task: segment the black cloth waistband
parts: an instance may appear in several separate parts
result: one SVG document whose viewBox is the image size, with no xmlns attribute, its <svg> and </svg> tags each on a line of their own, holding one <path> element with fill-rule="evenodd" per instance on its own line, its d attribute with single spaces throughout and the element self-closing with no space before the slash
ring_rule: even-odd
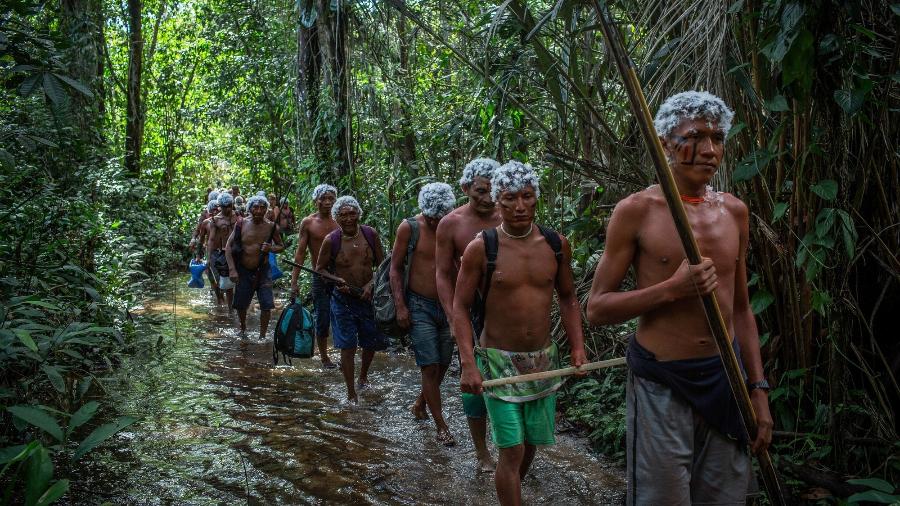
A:
<svg viewBox="0 0 900 506">
<path fill-rule="evenodd" d="M 748 435 L 729 384 L 721 358 L 717 355 L 711 357 L 668 361 L 658 361 L 653 353 L 646 349 L 638 343 L 636 337 L 632 333 L 626 355 L 628 366 L 634 374 L 644 379 L 665 385 L 691 405 L 707 424 L 721 433 L 746 445 L 749 440 Z M 743 374 L 743 366 L 740 361 L 740 348 L 736 338 L 732 344 Z"/>
</svg>

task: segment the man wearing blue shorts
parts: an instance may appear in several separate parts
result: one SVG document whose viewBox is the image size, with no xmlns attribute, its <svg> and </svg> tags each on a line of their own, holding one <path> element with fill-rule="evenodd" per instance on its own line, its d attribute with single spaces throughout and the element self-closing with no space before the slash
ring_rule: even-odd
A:
<svg viewBox="0 0 900 506">
<path fill-rule="evenodd" d="M 493 173 L 499 165 L 497 161 L 486 158 L 479 158 L 473 160 L 466 165 L 459 183 L 463 192 L 468 198 L 468 202 L 454 210 L 441 220 L 436 232 L 436 283 L 441 304 L 453 327 L 453 302 L 457 275 L 463 253 L 468 245 L 481 230 L 495 227 L 500 224 L 501 218 L 491 197 L 491 180 Z M 486 439 L 487 431 L 487 411 L 483 397 L 472 393 L 462 392 L 463 407 L 476 451 L 478 472 L 493 472 L 496 465 L 487 447 Z M 474 322 L 474 336 L 481 335 L 481 322 Z"/>
<path fill-rule="evenodd" d="M 331 323 L 335 347 L 341 350 L 341 368 L 347 388 L 348 401 L 358 403 L 357 388 L 368 388 L 368 371 L 376 351 L 386 349 L 387 340 L 375 323 L 372 299 L 374 277 L 373 270 L 383 259 L 384 255 L 378 234 L 371 228 L 359 223 L 363 211 L 356 199 L 350 196 L 342 196 L 335 201 L 331 213 L 339 228 L 330 233 L 323 242 L 317 260 L 317 270 L 330 272 L 342 280 L 334 288 L 331 303 Z M 361 366 L 357 384 L 354 384 L 355 355 L 358 347 L 363 349 Z"/>
<path fill-rule="evenodd" d="M 308 248 L 311 258 L 311 265 L 316 266 L 318 262 L 318 255 L 326 236 L 339 227 L 330 213 L 338 193 L 336 188 L 328 184 L 320 184 L 312 191 L 312 197 L 317 211 L 304 218 L 301 222 L 298 237 L 298 244 L 294 259 L 295 264 L 300 265 L 304 263 Z M 337 366 L 332 362 L 327 353 L 327 343 L 331 314 L 330 308 L 331 302 L 331 288 L 318 276 L 313 276 L 311 280 L 311 291 L 313 302 L 316 342 L 318 347 L 322 365 L 326 369 L 333 369 Z M 296 298 L 299 293 L 298 282 L 300 267 L 293 267 L 291 281 L 291 298 Z"/>
<path fill-rule="evenodd" d="M 279 253 L 285 249 L 275 224 L 265 218 L 267 202 L 264 196 L 257 195 L 248 199 L 248 208 L 252 218 L 237 222 L 226 243 L 225 252 L 231 281 L 236 284 L 233 302 L 233 306 L 238 312 L 240 323 L 240 331 L 242 336 L 246 334 L 246 313 L 255 292 L 260 306 L 260 338 L 264 340 L 274 304 L 270 266 L 268 260 L 270 252 Z"/>
<path fill-rule="evenodd" d="M 435 276 L 435 235 L 438 224 L 455 207 L 455 198 L 451 187 L 445 183 L 429 183 L 419 191 L 418 201 L 421 213 L 404 221 L 398 228 L 392 256 L 390 278 L 398 325 L 404 329 L 409 329 L 417 364 L 422 371 L 422 390 L 411 410 L 417 419 L 423 420 L 428 418 L 427 407 L 436 424 L 438 442 L 450 447 L 456 443 L 443 416 L 440 392 L 440 386 L 451 360 L 453 344 L 448 321 L 439 301 Z"/>
</svg>

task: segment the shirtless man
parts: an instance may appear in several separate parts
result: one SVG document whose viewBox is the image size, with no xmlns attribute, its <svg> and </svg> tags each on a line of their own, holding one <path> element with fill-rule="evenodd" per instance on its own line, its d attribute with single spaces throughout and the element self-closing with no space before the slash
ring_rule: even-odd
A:
<svg viewBox="0 0 900 506">
<path fill-rule="evenodd" d="M 293 233 L 295 225 L 295 219 L 293 210 L 290 206 L 286 197 L 282 197 L 280 200 L 280 205 L 277 220 L 279 227 L 279 229 L 287 233 Z"/>
<path fill-rule="evenodd" d="M 435 240 L 436 230 L 442 218 L 453 210 L 456 201 L 451 187 L 445 183 L 430 183 L 421 188 L 417 201 L 422 212 L 413 218 L 417 225 L 417 239 L 408 259 L 407 252 L 412 236 L 412 226 L 406 219 L 398 227 L 391 260 L 390 280 L 395 305 L 397 325 L 404 329 L 409 329 L 417 364 L 422 371 L 422 391 L 411 409 L 416 419 L 427 419 L 426 404 L 436 424 L 438 442 L 446 446 L 452 446 L 456 443 L 443 416 L 440 391 L 440 386 L 451 360 L 453 342 L 448 321 L 438 299 L 435 272 Z M 403 280 L 407 264 L 409 267 L 409 275 L 405 290 Z"/>
<path fill-rule="evenodd" d="M 441 220 L 436 232 L 436 285 L 442 308 L 450 320 L 451 329 L 455 329 L 453 322 L 453 303 L 457 274 L 462 256 L 467 246 L 481 230 L 496 227 L 502 220 L 490 195 L 491 188 L 490 181 L 494 171 L 500 164 L 494 160 L 485 158 L 479 158 L 473 160 L 466 165 L 459 183 L 463 192 L 468 198 L 468 203 L 459 207 Z M 495 463 L 487 447 L 486 439 L 487 429 L 487 412 L 483 398 L 479 395 L 462 392 L 463 408 L 475 448 L 479 472 L 494 472 Z M 481 334 L 481 323 L 476 321 L 475 334 Z"/>
<path fill-rule="evenodd" d="M 744 369 L 760 430 L 751 441 L 754 452 L 769 446 L 772 428 L 756 323 L 749 303 L 746 268 L 749 233 L 748 206 L 730 194 L 720 193 L 707 186 L 723 160 L 725 139 L 734 115 L 721 99 L 705 92 L 683 92 L 666 99 L 656 115 L 655 126 L 663 144 L 694 235 L 705 258 L 698 266 L 688 264 L 661 189 L 656 185 L 623 199 L 616 207 L 608 225 L 606 247 L 597 267 L 587 308 L 587 319 L 594 324 L 611 324 L 638 318 L 637 334 L 632 337 L 627 355 L 630 369 L 626 392 L 628 504 L 744 504 L 750 478 L 750 459 L 746 451 L 747 437 L 704 313 L 700 295 L 715 292 L 733 344 Z M 634 267 L 637 288 L 624 292 L 618 291 L 629 268 Z"/>
<path fill-rule="evenodd" d="M 206 196 L 206 200 L 192 233 L 192 237 L 189 245 L 190 251 L 196 251 L 196 257 L 199 261 L 203 256 L 203 248 L 205 244 L 204 240 L 201 240 L 202 225 L 210 216 L 210 203 L 216 201 L 219 193 L 214 191 L 210 188 L 207 188 Z"/>
<path fill-rule="evenodd" d="M 561 319 L 570 345 L 572 365 L 578 367 L 585 363 L 580 305 L 576 294 L 571 263 L 571 249 L 565 237 L 535 224 L 534 219 L 540 180 L 530 165 L 511 160 L 495 170 L 491 183 L 491 195 L 497 204 L 502 220 L 498 227 L 486 230 L 467 246 L 463 256 L 455 291 L 453 324 L 462 367 L 461 390 L 474 394 L 482 394 L 482 380 L 558 369 L 558 351 L 551 338 L 551 313 L 554 289 L 558 295 Z M 494 442 L 499 449 L 499 460 L 495 475 L 495 484 L 500 505 L 521 505 L 521 480 L 527 473 L 538 446 L 555 444 L 556 391 L 563 382 L 557 378 L 490 388 L 483 394 L 490 417 Z M 467 319 L 475 304 L 476 290 L 485 295 L 484 312 L 484 327 L 474 352 L 472 328 Z M 488 269 L 486 245 L 492 238 L 497 247 L 496 265 L 492 275 Z"/>
<path fill-rule="evenodd" d="M 373 269 L 383 261 L 384 254 L 378 234 L 373 229 L 359 223 L 363 211 L 356 199 L 350 196 L 341 196 L 335 202 L 330 213 L 340 227 L 330 233 L 323 242 L 316 263 L 316 270 L 332 272 L 344 282 L 336 286 L 331 299 L 331 324 L 335 348 L 341 349 L 341 368 L 347 388 L 347 399 L 352 403 L 358 402 L 356 388 L 369 388 L 368 371 L 376 351 L 386 349 L 387 339 L 377 327 L 374 317 L 374 309 L 371 301 L 374 281 Z M 354 361 L 358 345 L 363 348 L 358 384 L 354 385 Z M 361 293 L 354 293 L 351 287 L 361 289 Z M 334 258 L 331 252 L 339 248 Z"/>
<path fill-rule="evenodd" d="M 318 255 L 325 237 L 339 226 L 330 213 L 338 192 L 336 188 L 327 184 L 320 184 L 313 189 L 312 196 L 316 211 L 303 219 L 300 224 L 297 249 L 294 258 L 294 264 L 303 265 L 308 249 L 311 259 L 311 264 L 314 268 L 318 263 Z M 333 369 L 337 367 L 327 355 L 330 318 L 331 290 L 322 280 L 319 276 L 311 276 L 311 291 L 313 302 L 316 340 L 322 364 L 325 369 Z M 291 297 L 296 298 L 299 293 L 298 280 L 300 272 L 300 268 L 294 266 L 291 277 Z"/>
<path fill-rule="evenodd" d="M 221 193 L 218 198 L 219 214 L 212 217 L 209 226 L 209 237 L 207 243 L 207 263 L 213 271 L 217 273 L 219 278 L 219 287 L 224 293 L 227 308 L 231 310 L 234 290 L 234 285 L 229 277 L 230 273 L 225 251 L 227 241 L 233 230 L 236 223 L 239 219 L 233 211 L 234 207 L 234 199 L 230 193 Z"/>
<path fill-rule="evenodd" d="M 230 192 L 232 196 L 236 199 L 240 194 L 240 190 L 238 185 L 232 185 L 231 188 Z"/>
<path fill-rule="evenodd" d="M 252 218 L 242 220 L 236 224 L 225 246 L 225 250 L 231 281 L 236 284 L 233 302 L 233 306 L 239 312 L 241 335 L 246 335 L 246 314 L 254 293 L 256 293 L 260 309 L 260 338 L 264 340 L 274 303 L 270 265 L 268 259 L 270 251 L 277 254 L 285 249 L 275 223 L 264 219 L 268 205 L 264 196 L 256 195 L 248 200 L 248 210 Z"/>
<path fill-rule="evenodd" d="M 219 192 L 212 192 L 209 198 L 216 197 L 208 202 L 206 210 L 206 218 L 198 224 L 197 231 L 197 240 L 198 244 L 197 257 L 198 259 L 203 257 L 203 249 L 208 246 L 208 239 L 213 219 L 219 212 L 219 208 L 217 198 Z M 210 290 L 215 294 L 218 304 L 222 304 L 225 301 L 221 292 L 218 287 L 220 283 L 219 276 L 216 272 L 211 263 L 207 262 L 206 274 L 210 282 Z"/>
</svg>

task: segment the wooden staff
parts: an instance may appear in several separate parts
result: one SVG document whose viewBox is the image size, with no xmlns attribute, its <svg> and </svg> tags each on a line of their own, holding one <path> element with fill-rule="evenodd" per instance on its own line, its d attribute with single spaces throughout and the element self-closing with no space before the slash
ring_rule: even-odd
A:
<svg viewBox="0 0 900 506">
<path fill-rule="evenodd" d="M 307 267 L 289 260 L 282 258 L 281 260 L 289 265 L 296 267 L 315 275 L 319 276 L 324 279 L 338 285 L 348 286 L 352 294 L 356 296 L 361 296 L 363 292 L 363 289 L 349 284 L 341 278 L 333 275 L 329 273 L 316 270 Z"/>
<path fill-rule="evenodd" d="M 487 380 L 482 383 L 483 388 L 495 387 L 522 382 L 540 380 L 571 375 L 579 372 L 583 372 L 617 366 L 626 364 L 626 358 L 619 358 L 585 364 L 580 367 L 570 367 L 516 376 L 511 377 Z"/>
<path fill-rule="evenodd" d="M 608 49 L 622 76 L 631 107 L 651 155 L 660 185 L 667 202 L 689 262 L 695 265 L 701 263 L 701 255 L 692 231 L 672 173 L 668 165 L 661 141 L 654 127 L 652 117 L 636 73 L 635 67 L 623 44 L 606 7 L 598 0 L 593 0 L 600 26 Z M 714 292 L 701 297 L 706 316 L 724 366 L 725 372 L 748 434 L 755 435 L 757 430 L 756 416 L 722 315 Z M 757 456 L 762 476 L 770 501 L 776 505 L 786 505 L 771 457 L 767 450 L 761 450 Z"/>
</svg>

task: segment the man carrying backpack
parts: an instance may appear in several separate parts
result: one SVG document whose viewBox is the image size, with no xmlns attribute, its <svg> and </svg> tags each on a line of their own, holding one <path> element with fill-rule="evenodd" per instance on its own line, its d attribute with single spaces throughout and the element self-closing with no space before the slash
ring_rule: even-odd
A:
<svg viewBox="0 0 900 506">
<path fill-rule="evenodd" d="M 426 404 L 431 413 L 437 427 L 437 442 L 451 447 L 456 443 L 443 416 L 440 392 L 440 386 L 451 360 L 453 343 L 448 321 L 438 299 L 435 274 L 435 235 L 439 221 L 455 208 L 455 198 L 451 187 L 445 183 L 431 183 L 422 187 L 418 196 L 418 202 L 421 213 L 404 221 L 398 227 L 391 260 L 390 283 L 395 306 L 397 324 L 403 329 L 409 329 L 417 364 L 422 371 L 422 391 L 412 407 L 413 413 L 417 419 L 427 419 Z"/>
<path fill-rule="evenodd" d="M 500 455 L 494 478 L 500 505 L 521 504 L 521 479 L 526 475 L 538 445 L 554 444 L 556 390 L 562 384 L 560 379 L 530 381 L 483 390 L 481 381 L 544 371 L 558 368 L 558 352 L 551 338 L 551 311 L 554 290 L 558 293 L 561 318 L 571 349 L 571 364 L 577 367 L 585 363 L 580 307 L 576 294 L 571 266 L 571 249 L 565 237 L 533 223 L 539 190 L 539 179 L 530 165 L 511 160 L 496 170 L 491 181 L 491 195 L 499 209 L 502 221 L 498 227 L 486 230 L 468 245 L 464 253 L 456 286 L 453 309 L 453 329 L 459 349 L 462 368 L 461 390 L 475 394 L 483 392 L 492 427 L 493 438 Z M 468 316 L 475 300 L 476 290 L 481 292 L 484 324 L 477 346 L 473 348 L 473 336 Z"/>
<path fill-rule="evenodd" d="M 331 213 L 339 228 L 330 233 L 323 242 L 317 260 L 316 270 L 329 271 L 343 281 L 334 288 L 331 304 L 331 323 L 334 346 L 341 350 L 341 367 L 348 393 L 348 402 L 358 402 L 356 388 L 368 388 L 368 371 L 376 350 L 386 349 L 387 339 L 377 327 L 371 300 L 373 291 L 373 269 L 382 262 L 384 255 L 380 240 L 374 229 L 359 223 L 362 213 L 361 207 L 356 199 L 350 196 L 342 196 L 335 201 Z M 362 359 L 358 383 L 354 385 L 354 363 L 357 347 L 363 347 Z"/>
</svg>

